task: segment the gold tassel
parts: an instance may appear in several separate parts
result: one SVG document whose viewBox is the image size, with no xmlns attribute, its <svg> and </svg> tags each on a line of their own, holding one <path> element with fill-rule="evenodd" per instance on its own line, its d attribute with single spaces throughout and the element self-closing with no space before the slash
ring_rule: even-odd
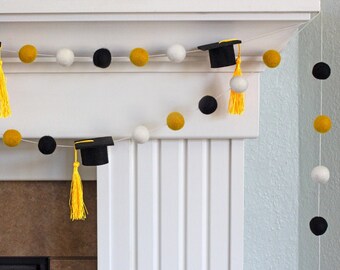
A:
<svg viewBox="0 0 340 270">
<path fill-rule="evenodd" d="M 1 52 L 1 42 L 0 44 L 0 118 L 6 118 L 10 116 L 11 114 L 11 110 L 10 106 L 8 93 L 7 91 L 6 80 L 4 72 L 2 67 Z"/>
<path fill-rule="evenodd" d="M 74 160 L 73 167 L 74 167 L 73 172 L 72 183 L 71 181 L 70 198 L 69 202 L 70 210 L 70 218 L 72 221 L 77 220 L 85 220 L 88 213 L 83 197 L 83 187 L 78 169 L 80 164 L 77 159 L 77 151 L 75 147 L 74 149 L 75 161 Z"/>
<path fill-rule="evenodd" d="M 244 93 L 240 93 L 236 92 L 231 89 L 230 91 L 230 95 L 228 107 L 228 112 L 235 115 L 236 114 L 240 115 L 244 113 L 245 107 L 245 98 Z M 238 43 L 238 55 L 236 61 L 236 67 L 233 76 L 242 76 L 241 63 L 241 55 L 240 46 Z"/>
</svg>

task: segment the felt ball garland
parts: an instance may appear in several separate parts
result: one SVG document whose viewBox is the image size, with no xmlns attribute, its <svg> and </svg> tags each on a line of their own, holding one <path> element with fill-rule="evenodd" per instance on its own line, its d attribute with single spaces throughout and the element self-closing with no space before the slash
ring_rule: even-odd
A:
<svg viewBox="0 0 340 270">
<path fill-rule="evenodd" d="M 139 67 L 141 67 L 147 64 L 149 60 L 149 55 L 147 51 L 145 49 L 141 48 L 134 48 L 130 53 L 130 62 Z"/>
<path fill-rule="evenodd" d="M 112 57 L 110 52 L 109 50 L 105 48 L 101 48 L 101 49 L 96 50 L 93 56 L 93 61 L 94 65 L 100 68 L 106 68 L 110 66 Z"/>
<path fill-rule="evenodd" d="M 332 122 L 329 116 L 325 115 L 320 115 L 316 117 L 314 121 L 314 128 L 317 132 L 322 133 L 326 133 L 330 130 L 332 126 Z"/>
<path fill-rule="evenodd" d="M 311 179 L 316 183 L 320 183 L 324 184 L 327 183 L 330 177 L 330 173 L 328 168 L 320 165 L 321 166 L 318 166 L 314 167 L 311 173 Z"/>
<path fill-rule="evenodd" d="M 49 136 L 42 136 L 44 137 L 40 138 L 38 145 L 38 148 L 41 153 L 45 155 L 49 155 L 53 153 L 55 150 L 57 145 L 55 140 L 53 137 Z"/>
<path fill-rule="evenodd" d="M 230 97 L 228 109 L 229 113 L 234 114 L 242 114 L 244 110 L 244 92 L 248 87 L 248 82 L 242 73 L 241 66 L 240 41 L 234 40 L 224 40 L 218 43 L 220 47 L 225 47 L 226 43 L 231 43 L 231 48 L 228 49 L 228 58 L 222 60 L 228 62 L 225 66 L 236 65 L 233 78 L 230 81 Z M 53 137 L 49 136 L 42 136 L 37 144 L 40 152 L 45 155 L 49 155 L 53 153 L 57 147 L 70 147 L 74 148 L 75 154 L 75 160 L 73 164 L 74 169 L 73 173 L 70 200 L 71 220 L 84 220 L 88 212 L 84 203 L 83 204 L 81 179 L 78 171 L 79 163 L 77 158 L 76 141 L 74 146 L 58 145 Z M 184 61 L 188 53 L 196 51 L 187 51 L 181 44 L 174 44 L 167 49 L 166 54 L 160 55 L 162 57 L 166 55 L 171 62 L 176 63 L 180 63 Z M 109 67 L 112 61 L 112 56 L 110 51 L 105 48 L 100 48 L 94 52 L 92 59 L 94 65 L 100 68 L 105 68 Z M 217 98 L 221 96 L 215 97 L 207 95 L 201 98 L 198 105 L 200 112 L 207 115 L 214 113 L 218 106 Z M 131 63 L 139 67 L 145 66 L 149 60 L 149 54 L 147 50 L 142 48 L 135 48 L 130 52 L 129 59 Z M 64 48 L 57 51 L 55 57 L 58 64 L 65 67 L 69 67 L 75 62 L 75 56 L 74 51 Z M 150 138 L 150 130 L 144 126 L 137 126 L 130 137 L 117 140 L 119 141 L 131 139 L 140 144 L 148 142 Z M 183 128 L 185 124 L 184 116 L 179 112 L 172 112 L 167 116 L 166 123 L 169 129 L 177 131 Z M 19 145 L 21 141 L 32 143 L 37 143 L 27 140 L 23 140 L 20 133 L 16 130 L 7 130 L 3 136 L 3 143 L 11 147 Z M 20 50 L 18 54 L 20 59 L 24 63 L 33 63 L 38 54 L 37 49 L 32 45 L 25 45 Z M 280 63 L 281 57 L 278 52 L 274 51 L 266 57 L 264 57 L 264 61 L 271 67 L 277 66 Z M 237 43 L 239 48 L 236 60 L 232 46 Z M 97 143 L 96 138 L 79 142 L 80 143 Z M 86 149 L 92 153 L 96 150 L 90 150 Z M 79 147 L 83 157 L 83 150 Z M 81 203 L 73 203 L 78 200 Z"/>
<path fill-rule="evenodd" d="M 169 114 L 167 118 L 167 124 L 169 128 L 175 131 L 179 130 L 183 128 L 185 123 L 185 120 L 182 114 L 178 112 L 173 112 Z"/>
<path fill-rule="evenodd" d="M 331 74 L 331 69 L 328 64 L 323 62 L 318 62 L 320 63 L 315 64 L 313 68 L 312 73 L 315 78 L 320 80 L 324 80 L 328 79 Z"/>
<path fill-rule="evenodd" d="M 233 76 L 231 80 L 230 81 L 230 88 L 234 91 L 240 93 L 242 93 L 247 90 L 248 86 L 248 81 L 242 76 Z"/>
<path fill-rule="evenodd" d="M 177 63 L 179 63 L 183 61 L 186 57 L 186 51 L 184 47 L 182 45 L 178 44 L 175 44 L 171 46 L 167 49 L 167 55 L 170 61 Z"/>
<path fill-rule="evenodd" d="M 61 66 L 68 67 L 72 65 L 74 61 L 74 53 L 72 50 L 65 48 L 58 50 L 58 51 L 56 55 L 56 59 L 57 63 L 61 65 Z"/>
<path fill-rule="evenodd" d="M 19 131 L 18 131 L 14 129 L 8 129 L 3 135 L 3 143 L 7 146 L 11 147 L 15 147 L 19 145 L 21 143 L 22 137 Z"/>
<path fill-rule="evenodd" d="M 281 56 L 279 52 L 275 50 L 267 50 L 263 55 L 263 61 L 267 67 L 271 68 L 275 68 L 280 65 L 281 60 Z"/>
<path fill-rule="evenodd" d="M 312 169 L 311 174 L 311 178 L 317 185 L 317 215 L 310 220 L 309 225 L 310 230 L 314 235 L 318 237 L 322 236 L 327 230 L 328 224 L 325 218 L 321 216 L 320 212 L 321 206 L 321 188 L 322 184 L 326 184 L 330 178 L 330 172 L 328 168 L 322 164 L 322 138 L 331 130 L 332 126 L 332 122 L 330 117 L 323 114 L 323 81 L 329 78 L 331 74 L 331 69 L 327 63 L 323 62 L 323 24 L 322 17 L 320 14 L 320 22 L 321 44 L 320 49 L 321 47 L 320 55 L 321 61 L 317 63 L 313 66 L 312 72 L 312 76 L 320 81 L 320 112 L 318 116 L 314 119 L 314 130 L 318 133 L 319 139 L 319 164 Z M 318 241 L 318 269 L 321 269 L 321 240 L 319 237 Z"/>
<path fill-rule="evenodd" d="M 137 127 L 136 127 L 133 133 L 132 137 L 134 141 L 140 144 L 147 143 L 145 142 L 149 141 L 150 135 L 150 133 L 148 129 L 144 126 L 139 126 Z"/>
<path fill-rule="evenodd" d="M 328 225 L 327 221 L 322 217 L 318 216 L 317 216 L 313 218 L 312 218 L 309 224 L 310 228 L 310 229 L 314 235 L 318 236 L 322 235 L 327 231 Z"/>
<path fill-rule="evenodd" d="M 33 45 L 27 44 L 29 45 L 24 45 L 19 51 L 18 55 L 20 59 L 23 63 L 31 63 L 36 59 L 37 55 L 37 50 Z"/>
<path fill-rule="evenodd" d="M 217 101 L 214 97 L 208 95 L 203 97 L 202 97 L 200 101 L 199 102 L 199 110 L 204 114 L 208 115 L 213 113 L 216 111 L 217 107 L 218 106 Z"/>
</svg>

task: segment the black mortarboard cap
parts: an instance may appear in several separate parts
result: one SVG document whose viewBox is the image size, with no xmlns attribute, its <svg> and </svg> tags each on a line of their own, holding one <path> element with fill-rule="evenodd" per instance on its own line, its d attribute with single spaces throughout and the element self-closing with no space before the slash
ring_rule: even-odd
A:
<svg viewBox="0 0 340 270">
<path fill-rule="evenodd" d="M 204 51 L 209 50 L 209 54 L 211 66 L 211 68 L 217 68 L 234 65 L 236 64 L 234 48 L 233 45 L 238 44 L 242 43 L 241 42 L 240 40 L 231 40 L 227 41 L 223 41 L 200 46 L 197 48 Z"/>
<path fill-rule="evenodd" d="M 75 141 L 75 148 L 81 150 L 82 164 L 85 166 L 96 166 L 106 164 L 108 163 L 108 157 L 107 146 L 114 145 L 114 143 L 112 137 L 107 136 L 109 137 L 102 137 Z"/>
</svg>

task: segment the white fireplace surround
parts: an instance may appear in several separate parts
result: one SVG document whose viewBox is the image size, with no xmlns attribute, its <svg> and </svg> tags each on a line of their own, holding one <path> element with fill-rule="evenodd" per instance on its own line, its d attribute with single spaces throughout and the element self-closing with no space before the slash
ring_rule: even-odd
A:
<svg viewBox="0 0 340 270">
<path fill-rule="evenodd" d="M 139 145 L 129 140 L 122 141 L 109 148 L 109 164 L 97 168 L 97 177 L 93 170 L 82 168 L 84 180 L 97 178 L 98 196 L 98 270 L 243 270 L 243 206 L 244 140 L 259 136 L 259 111 L 260 73 L 266 70 L 261 60 L 262 53 L 268 49 L 282 49 L 303 22 L 307 22 L 319 9 L 319 0 L 290 0 L 274 2 L 266 0 L 252 1 L 159 1 L 152 0 L 134 1 L 82 0 L 70 5 L 68 1 L 55 1 L 47 5 L 44 0 L 27 0 L 23 6 L 18 0 L 3 0 L 0 11 L 0 40 L 3 44 L 4 69 L 8 79 L 8 87 L 12 105 L 13 117 L 0 121 L 1 132 L 11 128 L 18 129 L 25 138 L 36 139 L 49 134 L 63 143 L 71 143 L 73 139 L 112 135 L 116 140 L 130 135 L 135 127 L 142 124 L 150 128 L 158 127 L 147 144 Z M 188 51 L 202 45 L 228 38 L 242 39 L 243 70 L 250 86 L 246 94 L 246 113 L 242 116 L 227 115 L 228 84 L 234 68 L 210 69 L 207 52 L 192 54 L 181 64 L 173 64 L 165 57 L 153 58 L 145 68 L 133 67 L 126 58 L 113 62 L 108 69 L 103 70 L 93 66 L 90 58 L 96 49 L 103 47 L 109 48 L 114 56 L 127 56 L 133 47 L 146 47 L 151 54 L 165 53 L 167 47 L 176 43 L 183 44 Z M 63 180 L 71 178 L 72 149 L 58 149 L 55 155 L 47 157 L 40 155 L 34 145 L 23 144 L 14 150 L 0 146 L 1 155 L 0 164 L 1 180 Z M 65 47 L 73 49 L 78 59 L 73 66 L 66 68 L 58 66 L 53 57 L 41 56 L 35 63 L 28 65 L 22 64 L 13 52 L 28 43 L 34 44 L 42 54 L 54 54 L 59 49 Z M 218 96 L 219 109 L 211 116 L 203 115 L 196 110 L 199 99 L 206 94 Z M 185 129 L 175 132 L 169 130 L 164 123 L 167 112 L 182 111 L 186 119 Z"/>
</svg>

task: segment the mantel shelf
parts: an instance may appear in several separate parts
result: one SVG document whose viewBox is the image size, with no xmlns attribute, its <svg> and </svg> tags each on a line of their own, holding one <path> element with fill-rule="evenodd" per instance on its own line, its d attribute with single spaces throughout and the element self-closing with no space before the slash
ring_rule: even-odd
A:
<svg viewBox="0 0 340 270">
<path fill-rule="evenodd" d="M 260 75 L 265 69 L 262 59 L 263 52 L 270 49 L 281 51 L 296 34 L 299 28 L 320 10 L 318 0 L 289 0 L 271 5 L 265 0 L 236 2 L 217 0 L 212 3 L 205 0 L 197 0 L 194 5 L 182 0 L 167 1 L 151 0 L 130 1 L 122 0 L 75 0 L 71 6 L 67 0 L 56 1 L 47 6 L 44 0 L 26 0 L 25 5 L 21 5 L 18 0 L 4 0 L 0 14 L 0 40 L 3 46 L 2 54 L 13 114 L 11 118 L 0 121 L 0 129 L 17 128 L 25 138 L 38 138 L 46 134 L 59 138 L 78 138 L 97 137 L 109 135 L 119 138 L 129 137 L 136 126 L 144 125 L 153 130 L 151 137 L 155 139 L 208 138 L 222 139 L 231 138 L 243 139 L 257 137 L 259 133 L 259 109 Z M 236 37 L 241 40 L 242 70 L 250 85 L 246 95 L 246 111 L 242 116 L 228 115 L 228 105 L 229 85 L 235 66 L 211 70 L 207 52 L 190 53 L 182 63 L 176 64 L 169 61 L 165 54 L 170 45 L 181 44 L 188 51 L 195 50 L 198 46 Z M 142 68 L 131 65 L 128 56 L 133 48 L 144 47 L 152 56 L 148 64 Z M 215 96 L 218 100 L 218 110 L 211 116 L 202 115 L 196 107 L 203 95 Z M 181 111 L 187 121 L 184 128 L 178 132 L 170 131 L 165 124 L 166 117 L 170 111 Z M 97 68 L 92 62 L 92 55 L 99 48 L 108 48 L 113 56 L 111 65 L 106 69 Z M 22 64 L 16 54 L 24 44 L 33 44 L 40 55 L 33 64 Z M 54 56 L 60 48 L 70 48 L 77 58 L 71 67 L 63 67 L 57 64 Z"/>
<path fill-rule="evenodd" d="M 46 13 L 38 14 L 40 13 L 10 14 L 0 14 L 0 22 L 107 22 L 128 21 L 139 22 L 148 21 L 155 22 L 178 21 L 200 21 L 204 22 L 233 21 L 286 21 L 309 20 L 311 17 L 312 12 L 267 12 L 263 13 L 259 12 L 161 12 L 155 13 L 141 12 L 135 13 L 129 12 L 119 13 L 114 13 Z"/>
</svg>

